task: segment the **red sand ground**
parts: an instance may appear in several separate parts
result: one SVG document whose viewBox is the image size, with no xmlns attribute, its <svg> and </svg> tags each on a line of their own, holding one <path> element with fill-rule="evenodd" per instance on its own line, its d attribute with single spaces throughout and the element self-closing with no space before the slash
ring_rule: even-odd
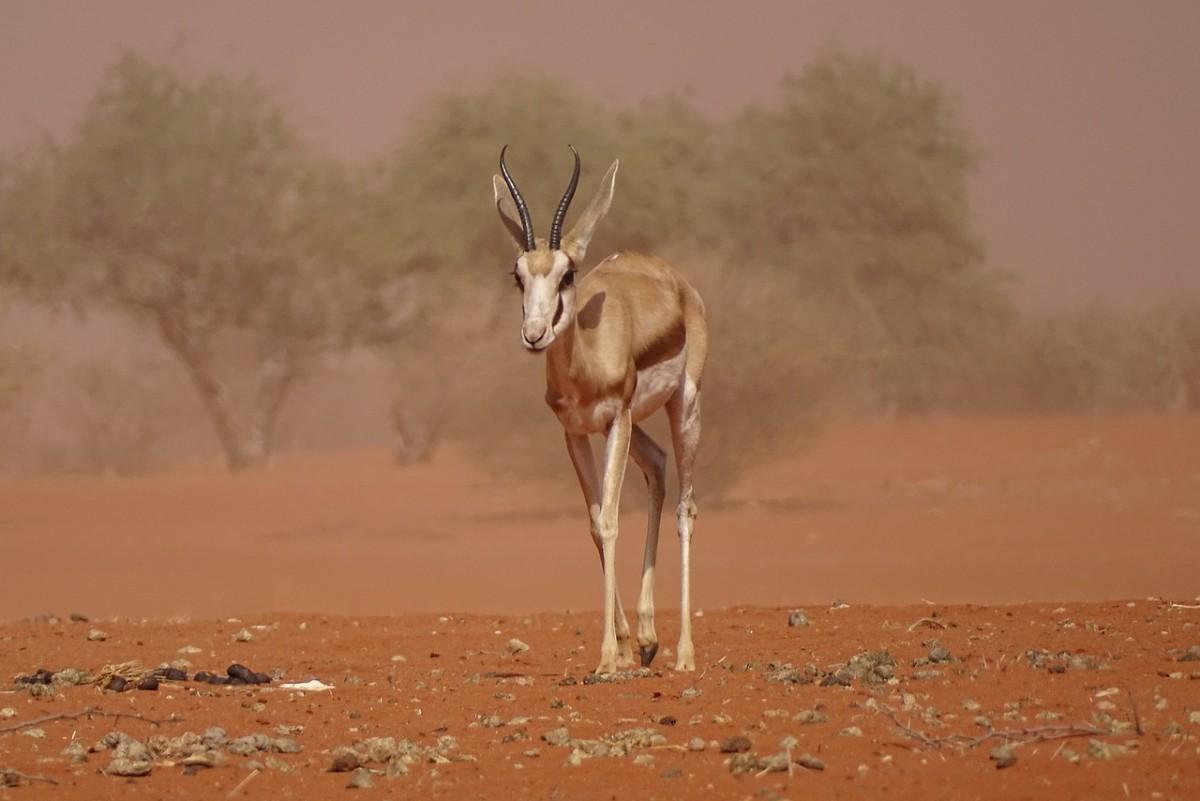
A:
<svg viewBox="0 0 1200 801">
<path fill-rule="evenodd" d="M 1200 418 L 932 422 L 834 427 L 807 453 L 749 476 L 721 505 L 701 503 L 695 551 L 698 675 L 635 678 L 612 684 L 559 686 L 563 674 L 582 679 L 598 654 L 598 614 L 528 612 L 599 607 L 600 578 L 571 475 L 538 484 L 500 482 L 450 457 L 422 470 L 392 470 L 382 452 L 292 459 L 266 474 L 233 478 L 205 470 L 131 479 L 1 478 L 0 483 L 0 620 L 82 610 L 92 624 L 24 622 L 0 626 L 0 676 L 68 665 L 90 668 L 136 658 L 155 665 L 196 644 L 195 668 L 221 668 L 233 660 L 337 684 L 333 693 L 299 696 L 268 689 L 175 687 L 118 696 L 75 687 L 50 700 L 0 692 L 0 705 L 17 713 L 0 724 L 0 766 L 57 780 L 0 790 L 0 798 L 223 797 L 248 775 L 245 756 L 191 777 L 162 764 L 146 779 L 103 777 L 106 754 L 72 769 L 58 752 L 72 735 L 89 744 L 114 726 L 138 738 L 223 726 L 233 736 L 304 723 L 303 753 L 278 759 L 297 770 L 264 769 L 236 797 L 325 797 L 342 792 L 347 776 L 325 772 L 332 747 L 384 733 L 429 744 L 446 732 L 479 761 L 414 767 L 406 778 L 380 779 L 368 797 L 603 798 L 887 797 L 892 798 L 1200 798 L 1200 732 L 1198 663 L 1175 661 L 1200 639 L 1200 573 Z M 630 755 L 562 766 L 569 750 L 538 741 L 540 734 L 562 724 L 582 739 L 646 724 L 660 730 L 670 746 L 745 733 L 761 755 L 773 754 L 786 734 L 827 764 L 826 771 L 733 776 L 718 753 L 655 748 L 653 766 L 635 765 Z M 930 738 L 985 734 L 974 718 L 985 714 L 997 730 L 1102 722 L 1105 715 L 1143 728 L 1097 739 L 1116 745 L 1134 742 L 1134 754 L 1105 760 L 1089 753 L 1088 737 L 1021 745 L 1015 766 L 997 771 L 987 757 L 996 737 L 974 748 L 929 747 L 899 728 L 883 707 Z M 765 680 L 769 661 L 827 667 L 882 647 L 897 659 L 896 685 L 785 685 Z M 674 536 L 667 515 L 660 564 L 660 633 L 668 649 L 676 633 Z M 178 720 L 159 727 L 131 719 L 45 722 L 41 739 L 2 729 L 89 706 Z M 620 569 L 624 595 L 632 600 L 641 548 L 642 512 L 622 517 Z M 1054 673 L 1029 666 L 1023 652 L 1038 648 L 1095 656 L 1105 667 Z M 955 656 L 939 676 L 916 678 L 911 664 L 936 636 Z M 806 607 L 813 625 L 788 629 L 785 610 L 733 606 Z M 479 715 L 532 718 L 498 728 L 471 728 Z M 828 723 L 801 725 L 792 715 L 822 704 Z M 268 626 L 250 643 L 233 643 L 232 632 L 254 623 Z M 533 647 L 518 657 L 504 656 L 502 644 L 515 635 Z M 908 626 L 937 609 L 949 629 Z M 106 643 L 85 640 L 90 624 L 109 632 Z M 489 671 L 519 673 L 526 678 L 471 678 Z M 847 726 L 860 726 L 863 738 L 838 735 Z M 834 597 L 850 602 L 850 609 L 828 609 Z"/>
</svg>

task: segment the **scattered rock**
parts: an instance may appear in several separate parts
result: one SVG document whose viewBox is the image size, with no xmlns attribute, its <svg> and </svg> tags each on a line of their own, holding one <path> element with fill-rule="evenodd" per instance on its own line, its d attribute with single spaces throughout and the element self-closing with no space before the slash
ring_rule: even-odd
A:
<svg viewBox="0 0 1200 801">
<path fill-rule="evenodd" d="M 808 753 L 804 753 L 794 759 L 795 763 L 807 769 L 819 771 L 825 770 L 826 765 L 822 760 Z"/>
<path fill-rule="evenodd" d="M 802 610 L 793 610 L 788 617 L 788 627 L 795 627 L 808 626 L 809 622 L 805 614 Z"/>
<path fill-rule="evenodd" d="M 759 760 L 757 756 L 751 753 L 736 753 L 730 758 L 729 765 L 730 772 L 735 775 L 747 773 L 753 773 L 759 771 Z"/>
<path fill-rule="evenodd" d="M 93 681 L 93 677 L 90 673 L 78 668 L 68 667 L 60 670 L 53 675 L 53 684 L 64 685 L 77 686 L 89 684 Z"/>
<path fill-rule="evenodd" d="M 237 642 L 250 642 L 254 640 L 254 636 L 247 628 L 243 628 L 233 635 L 233 640 Z"/>
<path fill-rule="evenodd" d="M 63 749 L 60 753 L 65 756 L 70 757 L 71 764 L 79 764 L 87 761 L 87 748 L 79 740 L 72 740 Z"/>
<path fill-rule="evenodd" d="M 683 771 L 678 768 L 669 768 L 660 774 L 661 778 L 668 779 L 679 779 L 683 777 Z"/>
<path fill-rule="evenodd" d="M 854 737 L 863 737 L 863 732 L 861 728 L 857 726 L 851 726 L 843 729 L 839 732 L 839 736 Z"/>
<path fill-rule="evenodd" d="M 705 748 L 705 742 L 703 738 L 699 737 L 692 737 L 688 743 L 688 750 L 694 752 L 702 752 Z"/>
<path fill-rule="evenodd" d="M 741 753 L 748 752 L 752 746 L 752 742 L 745 736 L 738 735 L 727 738 L 721 742 L 719 749 L 721 753 Z"/>
<path fill-rule="evenodd" d="M 506 649 L 510 654 L 514 655 L 525 652 L 530 650 L 530 646 L 526 643 L 516 638 L 511 638 L 506 645 Z"/>
<path fill-rule="evenodd" d="M 108 640 L 108 634 L 101 630 L 93 628 L 87 632 L 86 639 L 89 641 L 100 642 Z M 133 775 L 145 775 L 143 774 L 130 774 Z"/>
<path fill-rule="evenodd" d="M 793 716 L 792 720 L 802 724 L 817 724 L 827 722 L 827 717 L 822 711 L 815 709 L 807 709 L 800 712 Z"/>
<path fill-rule="evenodd" d="M 137 777 L 149 775 L 154 767 L 151 761 L 119 757 L 114 757 L 104 771 L 108 776 Z"/>
<path fill-rule="evenodd" d="M 541 735 L 541 739 L 551 746 L 564 747 L 570 744 L 571 740 L 569 730 L 565 727 L 561 727 L 552 730 Z"/>
<path fill-rule="evenodd" d="M 767 673 L 766 679 L 771 682 L 794 684 L 808 684 L 814 682 L 820 674 L 815 665 L 808 665 L 803 668 L 796 668 L 789 664 L 785 664 Z"/>
<path fill-rule="evenodd" d="M 16 716 L 17 712 L 14 708 L 10 707 L 0 708 L 0 719 L 10 719 Z"/>
<path fill-rule="evenodd" d="M 1017 756 L 1014 750 L 1010 746 L 1004 745 L 993 749 L 989 754 L 989 758 L 994 761 L 997 769 L 1002 769 L 1010 767 L 1017 762 Z"/>
<path fill-rule="evenodd" d="M 645 766 L 649 767 L 654 765 L 655 760 L 653 755 L 647 754 L 639 754 L 633 758 L 633 764 L 641 766 Z"/>
<path fill-rule="evenodd" d="M 1178 657 L 1177 661 L 1182 662 L 1200 661 L 1200 645 L 1194 645 L 1189 647 Z"/>
<path fill-rule="evenodd" d="M 936 642 L 929 651 L 928 658 L 931 663 L 941 663 L 950 662 L 952 658 L 950 651 Z"/>
<path fill-rule="evenodd" d="M 333 757 L 329 772 L 349 772 L 354 771 L 360 767 L 362 763 L 360 756 L 353 748 L 345 747 L 340 747 L 333 752 Z"/>
<path fill-rule="evenodd" d="M 374 787 L 375 783 L 370 771 L 362 766 L 354 770 L 352 777 L 345 787 L 352 789 L 368 789 Z"/>
<path fill-rule="evenodd" d="M 689 699 L 699 697 L 702 693 L 701 689 L 694 687 L 687 687 L 680 692 L 680 699 Z"/>
</svg>

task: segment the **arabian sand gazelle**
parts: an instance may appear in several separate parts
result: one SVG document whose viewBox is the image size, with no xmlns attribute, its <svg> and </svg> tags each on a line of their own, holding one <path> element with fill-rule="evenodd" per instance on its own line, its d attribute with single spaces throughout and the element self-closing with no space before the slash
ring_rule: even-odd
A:
<svg viewBox="0 0 1200 801">
<path fill-rule="evenodd" d="M 677 511 L 681 572 L 681 621 L 675 670 L 695 670 L 690 611 L 690 546 L 697 509 L 693 499 L 693 472 L 700 433 L 700 384 L 708 349 L 704 304 L 695 289 L 665 260 L 625 251 L 610 255 L 580 279 L 576 276 L 597 225 L 610 208 L 618 166 L 615 160 L 601 180 L 601 186 L 564 238 L 562 227 L 580 176 L 580 157 L 573 147 L 574 169 L 545 240 L 535 237 L 526 203 L 500 154 L 500 175 L 494 177 L 495 202 L 503 224 L 519 248 L 512 273 L 523 302 L 522 344 L 531 352 L 546 353 L 547 402 L 564 427 L 566 442 L 589 511 L 591 535 L 600 554 L 604 577 L 603 632 L 598 674 L 634 665 L 629 629 L 617 590 L 615 568 L 619 499 L 629 454 L 645 474 L 649 493 L 648 523 L 639 598 L 637 639 L 642 665 L 649 665 L 658 650 L 653 589 L 660 518 L 664 499 L 665 453 L 638 424 L 661 407 L 667 411 L 677 465 L 680 491 Z M 598 476 L 589 440 L 592 433 L 604 436 L 604 459 Z"/>
</svg>

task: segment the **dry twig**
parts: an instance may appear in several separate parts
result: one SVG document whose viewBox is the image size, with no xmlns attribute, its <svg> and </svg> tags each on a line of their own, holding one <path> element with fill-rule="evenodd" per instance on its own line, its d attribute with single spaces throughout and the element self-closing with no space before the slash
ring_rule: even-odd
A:
<svg viewBox="0 0 1200 801">
<path fill-rule="evenodd" d="M 0 735 L 18 731 L 45 723 L 63 720 L 76 720 L 86 717 L 111 717 L 115 719 L 123 718 L 144 721 L 156 727 L 164 723 L 176 722 L 180 719 L 173 714 L 165 720 L 154 719 L 142 715 L 106 710 L 96 707 L 88 707 L 76 713 L 48 715 L 6 727 L 0 728 Z"/>
<path fill-rule="evenodd" d="M 1047 726 L 1021 729 L 993 730 L 976 737 L 971 737 L 961 734 L 954 734 L 943 737 L 932 737 L 901 722 L 893 711 L 887 710 L 888 715 L 899 730 L 906 735 L 921 742 L 925 747 L 938 748 L 945 746 L 953 746 L 965 749 L 974 748 L 992 739 L 1000 739 L 1008 743 L 1024 743 L 1078 737 L 1110 736 L 1113 732 L 1092 726 L 1077 725 L 1065 726 Z"/>
<path fill-rule="evenodd" d="M 910 625 L 907 629 L 908 632 L 912 632 L 917 628 L 923 625 L 933 628 L 946 629 L 947 625 L 940 621 L 929 617 L 922 617 Z"/>
</svg>

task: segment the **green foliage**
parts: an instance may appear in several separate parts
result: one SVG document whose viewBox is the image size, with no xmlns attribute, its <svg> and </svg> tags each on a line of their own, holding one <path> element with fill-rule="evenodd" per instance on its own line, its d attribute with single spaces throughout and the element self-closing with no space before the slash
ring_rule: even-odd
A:
<svg viewBox="0 0 1200 801">
<path fill-rule="evenodd" d="M 832 337 L 845 339 L 854 358 L 844 373 L 850 380 L 849 392 L 865 397 L 867 405 L 900 413 L 933 407 L 963 363 L 971 343 L 1005 325 L 1011 316 L 1008 300 L 996 276 L 982 269 L 982 249 L 970 224 L 967 183 L 978 157 L 950 99 L 938 86 L 922 80 L 909 68 L 839 55 L 815 62 L 799 76 L 785 79 L 772 103 L 746 110 L 731 126 L 722 165 L 725 189 L 717 203 L 731 255 L 754 268 L 769 271 L 798 294 L 843 311 Z"/>
<path fill-rule="evenodd" d="M 437 270 L 454 279 L 465 277 L 477 285 L 493 265 L 509 267 L 512 246 L 497 223 L 490 177 L 497 172 L 500 146 L 509 142 L 508 163 L 530 208 L 537 236 L 544 237 L 571 172 L 570 142 L 582 153 L 583 165 L 577 206 L 582 206 L 613 159 L 621 157 L 622 202 L 615 205 L 593 247 L 593 252 L 658 243 L 694 226 L 697 202 L 689 192 L 706 159 L 709 125 L 682 99 L 674 96 L 651 101 L 635 109 L 613 109 L 591 101 L 563 81 L 541 76 L 505 75 L 476 93 L 435 96 L 401 144 L 376 167 L 376 208 L 381 226 L 390 232 L 392 247 L 412 267 Z"/>
<path fill-rule="evenodd" d="M 61 145 L 49 143 L 7 168 L 0 210 L 0 275 L 36 294 L 82 306 L 108 305 L 149 322 L 188 370 L 215 427 L 231 468 L 264 458 L 271 447 L 271 430 L 288 391 L 318 357 L 334 348 L 395 337 L 412 307 L 394 257 L 379 248 L 367 212 L 367 175 L 313 154 L 303 145 L 275 96 L 254 80 L 219 74 L 194 74 L 179 64 L 127 53 L 112 66 L 73 134 Z M 243 379 L 256 384 L 249 410 L 234 410 L 228 386 Z"/>
</svg>

